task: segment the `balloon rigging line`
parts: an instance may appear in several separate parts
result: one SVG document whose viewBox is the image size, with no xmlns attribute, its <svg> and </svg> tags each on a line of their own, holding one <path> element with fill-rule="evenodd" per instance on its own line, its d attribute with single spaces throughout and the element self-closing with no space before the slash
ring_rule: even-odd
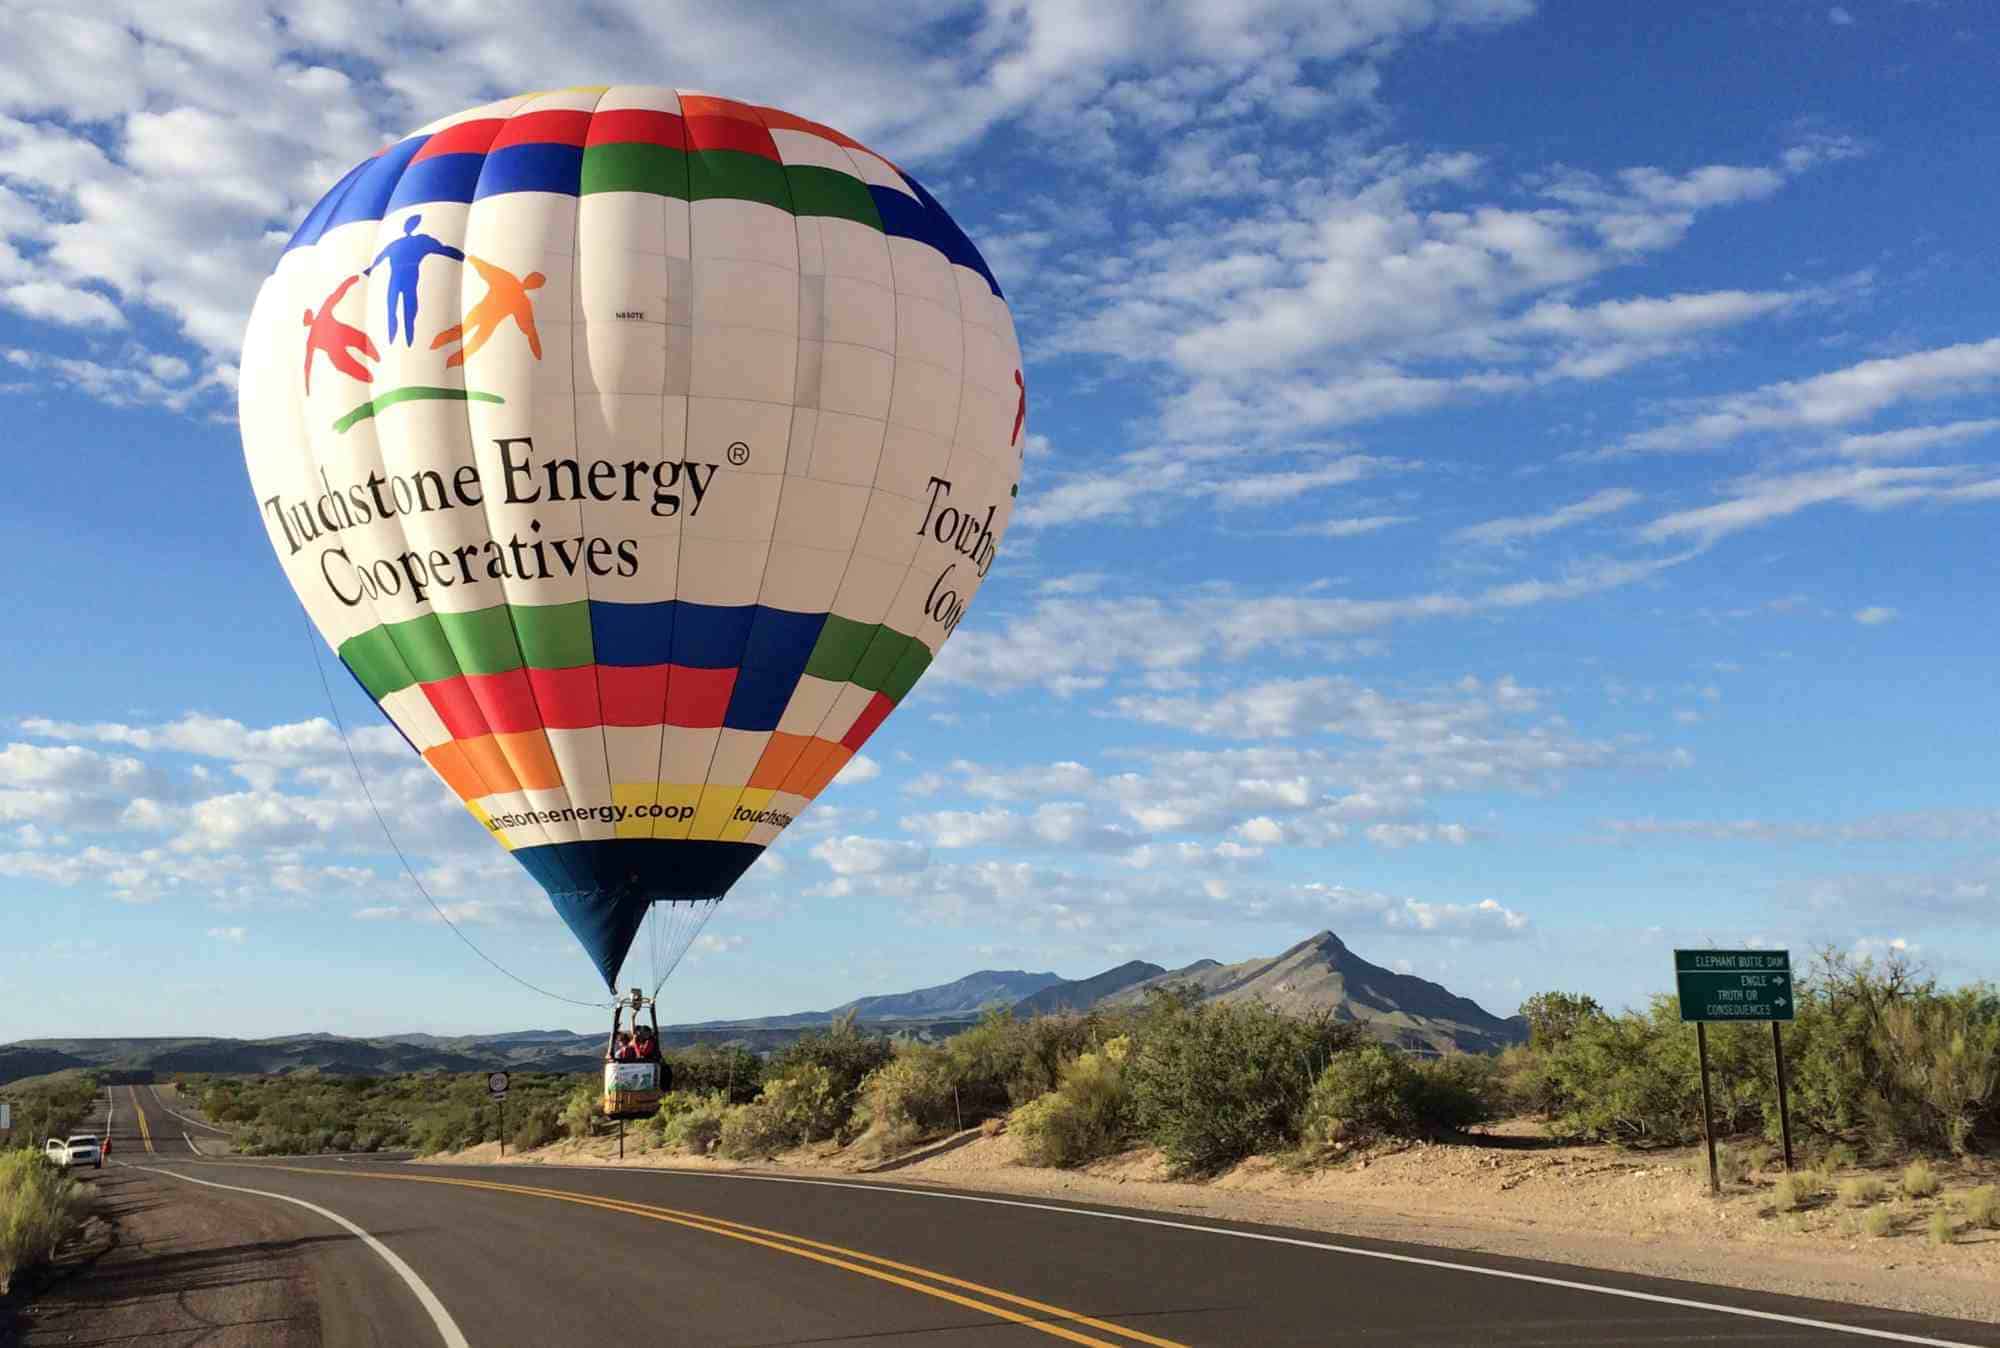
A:
<svg viewBox="0 0 2000 1348">
<path fill-rule="evenodd" d="M 397 841 L 373 796 L 347 733 L 320 655 L 318 638 L 311 626 L 310 619 L 301 604 L 301 614 L 304 621 L 316 669 L 335 725 L 358 783 L 383 834 L 416 888 L 440 919 L 477 956 L 507 978 L 537 994 L 573 1005 L 600 1009 L 609 1003 L 578 1000 L 541 988 L 514 974 L 485 953 L 450 918 L 431 896 Z"/>
</svg>

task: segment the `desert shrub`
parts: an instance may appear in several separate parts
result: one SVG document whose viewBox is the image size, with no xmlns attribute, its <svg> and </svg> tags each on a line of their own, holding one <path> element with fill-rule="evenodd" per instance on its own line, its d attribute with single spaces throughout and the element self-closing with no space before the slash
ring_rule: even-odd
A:
<svg viewBox="0 0 2000 1348">
<path fill-rule="evenodd" d="M 1488 1122 L 1505 1111 L 1506 1091 L 1497 1060 L 1484 1054 L 1452 1053 L 1440 1058 L 1416 1061 L 1416 1083 L 1412 1102 L 1419 1124 L 1434 1130 L 1458 1131 L 1477 1123 Z"/>
<path fill-rule="evenodd" d="M 564 1134 L 559 1109 L 551 1104 L 542 1104 L 516 1111 L 518 1119 L 510 1117 L 508 1144 L 514 1149 L 524 1152 L 547 1146 L 560 1138 Z"/>
<path fill-rule="evenodd" d="M 690 1155 L 705 1155 L 716 1147 L 721 1140 L 725 1113 L 732 1105 L 725 1091 L 701 1093 L 675 1091 L 665 1096 L 653 1124 L 661 1146 Z"/>
<path fill-rule="evenodd" d="M 1720 1144 L 1717 1148 L 1717 1172 L 1720 1182 L 1725 1185 L 1741 1184 L 1750 1173 L 1749 1161 L 1744 1149 Z M 1697 1165 L 1705 1165 L 1705 1157 L 1699 1155 L 1694 1159 Z M 1780 1180 L 1780 1185 L 1792 1182 L 1793 1177 L 1789 1175 Z M 1792 1205 L 1781 1202 L 1780 1206 L 1788 1209 Z"/>
<path fill-rule="evenodd" d="M 1908 1197 L 1919 1198 L 1935 1195 L 1940 1189 L 1940 1182 L 1932 1166 L 1921 1158 L 1910 1163 L 1902 1172 L 1901 1189 Z"/>
<path fill-rule="evenodd" d="M 1301 1140 L 1309 1146 L 1323 1148 L 1342 1142 L 1362 1141 L 1377 1136 L 1403 1136 L 1414 1130 L 1417 1120 L 1413 1104 L 1418 1075 L 1405 1056 L 1382 1044 L 1365 1044 L 1336 1055 L 1317 1078 L 1305 1104 L 1300 1122 Z"/>
<path fill-rule="evenodd" d="M 1895 1217 L 1888 1207 L 1877 1207 L 1867 1211 L 1862 1220 L 1862 1230 L 1871 1237 L 1887 1237 L 1893 1233 L 1895 1225 Z"/>
<path fill-rule="evenodd" d="M 18 1145 L 39 1147 L 49 1137 L 66 1137 L 76 1131 L 95 1106 L 102 1088 L 95 1074 L 73 1068 L 57 1073 L 17 1080 L 0 1089 L 0 1097 L 12 1103 L 13 1137 Z"/>
<path fill-rule="evenodd" d="M 1366 1035 L 1358 1025 L 1333 1021 L 1330 1017 L 1293 1018 L 1263 1004 L 1198 1003 L 1191 992 L 1172 990 L 1155 993 L 1138 1025 L 1134 1050 L 1123 1071 L 1131 1089 L 1134 1125 L 1163 1152 L 1173 1174 L 1213 1173 L 1255 1152 L 1285 1148 L 1299 1141 L 1299 1123 L 1314 1082 L 1334 1056 L 1357 1046 Z"/>
<path fill-rule="evenodd" d="M 590 1136 L 596 1122 L 602 1094 L 601 1085 L 596 1081 L 585 1080 L 575 1085 L 563 1101 L 559 1113 L 559 1123 L 571 1139 L 582 1139 Z"/>
<path fill-rule="evenodd" d="M 1967 1191 L 1959 1196 L 1959 1206 L 1962 1214 L 1972 1228 L 2000 1228 L 2000 1197 L 1994 1185 L 1988 1184 Z"/>
<path fill-rule="evenodd" d="M 1870 1176 L 1845 1179 L 1839 1184 L 1839 1196 L 1842 1203 L 1850 1207 L 1864 1207 L 1879 1201 L 1885 1195 L 1886 1187 L 1880 1179 Z"/>
<path fill-rule="evenodd" d="M 6 1292 L 15 1273 L 50 1260 L 79 1225 L 87 1201 L 80 1186 L 47 1163 L 38 1151 L 23 1149 L 0 1152 L 0 1292 Z"/>
<path fill-rule="evenodd" d="M 1775 1205 L 1782 1211 L 1793 1211 L 1808 1204 L 1823 1195 L 1826 1186 L 1824 1177 L 1815 1171 L 1808 1169 L 1781 1176 L 1774 1186 L 1773 1192 Z"/>
<path fill-rule="evenodd" d="M 795 1140 L 786 1125 L 780 1112 L 764 1099 L 749 1104 L 727 1106 L 723 1113 L 719 1133 L 719 1150 L 726 1156 L 738 1159 L 769 1157 L 794 1144 Z"/>
<path fill-rule="evenodd" d="M 1008 1128 L 1020 1137 L 1023 1158 L 1032 1164 L 1068 1169 L 1124 1149 L 1132 1135 L 1132 1099 L 1124 1078 L 1129 1042 L 1123 1039 L 1113 1039 L 1099 1052 L 1082 1054 L 1062 1069 L 1057 1089 L 1041 1095 L 1014 1111 Z"/>
<path fill-rule="evenodd" d="M 870 1137 L 878 1151 L 897 1151 L 923 1138 L 954 1128 L 959 1113 L 954 1103 L 955 1065 L 948 1053 L 940 1048 L 920 1046 L 901 1049 L 891 1061 L 872 1073 L 862 1084 L 853 1122 Z"/>
<path fill-rule="evenodd" d="M 742 1104 L 754 1100 L 760 1090 L 764 1069 L 763 1059 L 742 1046 L 697 1045 L 667 1052 L 666 1059 L 671 1070 L 674 1090 L 692 1095 L 705 1095 L 715 1092 L 727 1093 L 730 1103 Z"/>
<path fill-rule="evenodd" d="M 1564 1106 L 1550 1121 L 1552 1131 L 1632 1144 L 1687 1143 L 1702 1136 L 1702 1106 L 1695 1037 L 1680 1021 L 1678 1000 L 1661 995 L 1642 1013 L 1581 1018 L 1547 1056 L 1552 1089 Z M 1743 1025 L 1713 1026 L 1710 1041 L 1711 1082 L 1718 1133 L 1729 1136 L 1761 1125 L 1763 1098 L 1773 1073 L 1768 1046 L 1758 1053 L 1756 1033 Z"/>
<path fill-rule="evenodd" d="M 797 1126 L 800 1141 L 814 1141 L 835 1136 L 845 1130 L 856 1103 L 862 1081 L 893 1058 L 894 1046 L 887 1037 L 860 1033 L 852 1011 L 822 1031 L 809 1032 L 790 1044 L 767 1065 L 762 1099 L 769 1099 L 774 1084 L 778 1086 L 787 1127 Z"/>
<path fill-rule="evenodd" d="M 1819 953 L 1810 976 L 1795 985 L 1796 1020 L 1786 1033 L 1795 1126 L 1823 1137 L 1860 1133 L 1874 1152 L 1891 1155 L 1906 1149 L 1970 1151 L 1980 1137 L 2000 1133 L 2000 994 L 1989 983 L 1945 991 L 1902 957 L 1856 961 L 1831 950 Z"/>
<path fill-rule="evenodd" d="M 1956 1225 L 1948 1212 L 1940 1208 L 1931 1213 L 1927 1224 L 1929 1241 L 1935 1245 L 1944 1245 L 1953 1243 L 1956 1239 L 1957 1233 Z"/>
</svg>

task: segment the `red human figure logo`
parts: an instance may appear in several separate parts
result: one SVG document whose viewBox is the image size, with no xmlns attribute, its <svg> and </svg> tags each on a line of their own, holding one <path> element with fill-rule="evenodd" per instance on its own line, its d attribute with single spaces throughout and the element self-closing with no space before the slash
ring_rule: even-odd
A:
<svg viewBox="0 0 2000 1348">
<path fill-rule="evenodd" d="M 334 317 L 334 310 L 350 288 L 361 278 L 352 274 L 324 301 L 317 314 L 311 308 L 304 311 L 303 322 L 308 331 L 306 342 L 304 377 L 306 391 L 310 393 L 310 380 L 314 353 L 323 352 L 337 371 L 361 382 L 372 382 L 372 372 L 358 362 L 351 353 L 357 349 L 372 360 L 379 360 L 379 353 L 365 332 Z"/>
<path fill-rule="evenodd" d="M 1025 419 L 1026 399 L 1025 386 L 1022 373 L 1018 368 L 1014 373 L 1014 379 L 1020 391 L 1019 401 L 1009 446 L 1017 444 Z"/>
<path fill-rule="evenodd" d="M 465 321 L 438 334 L 431 344 L 433 351 L 461 339 L 464 345 L 446 361 L 447 367 L 459 366 L 486 343 L 504 321 L 511 318 L 527 338 L 531 354 L 539 361 L 542 353 L 534 318 L 533 303 L 528 292 L 541 287 L 546 279 L 539 270 L 519 278 L 504 269 L 468 254 L 466 259 L 488 284 L 487 294 L 465 314 Z"/>
</svg>

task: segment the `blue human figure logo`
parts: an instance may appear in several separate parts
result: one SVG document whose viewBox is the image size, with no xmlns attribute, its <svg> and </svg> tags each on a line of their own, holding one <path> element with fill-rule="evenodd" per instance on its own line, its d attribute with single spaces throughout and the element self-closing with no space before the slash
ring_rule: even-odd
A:
<svg viewBox="0 0 2000 1348">
<path fill-rule="evenodd" d="M 417 288 L 421 263 L 429 256 L 440 255 L 462 262 L 465 254 L 432 236 L 415 232 L 421 217 L 414 214 L 404 220 L 404 235 L 383 248 L 363 274 L 367 274 L 386 260 L 390 269 L 388 301 L 388 343 L 394 344 L 400 315 L 405 344 L 413 344 L 418 302 Z"/>
</svg>

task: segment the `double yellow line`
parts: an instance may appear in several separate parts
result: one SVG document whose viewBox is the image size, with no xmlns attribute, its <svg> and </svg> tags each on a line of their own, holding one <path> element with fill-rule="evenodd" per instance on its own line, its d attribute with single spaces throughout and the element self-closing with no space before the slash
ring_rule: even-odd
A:
<svg viewBox="0 0 2000 1348">
<path fill-rule="evenodd" d="M 139 1101 L 136 1086 L 128 1086 L 134 1114 L 140 1130 L 145 1151 L 149 1154 L 154 1154 L 156 1150 L 152 1139 L 148 1122 Z"/>
<path fill-rule="evenodd" d="M 618 1212 L 701 1231 L 831 1266 L 984 1313 L 1070 1342 L 1102 1348 L 1122 1348 L 1123 1343 L 1141 1343 L 1157 1348 L 1187 1348 L 1181 1343 L 971 1281 L 837 1245 L 699 1213 L 561 1190 L 469 1179 L 273 1165 L 256 1167 L 301 1174 L 448 1186 L 535 1197 Z M 1116 1336 L 1118 1341 L 1095 1337 L 1070 1326 L 1079 1326 Z"/>
</svg>

